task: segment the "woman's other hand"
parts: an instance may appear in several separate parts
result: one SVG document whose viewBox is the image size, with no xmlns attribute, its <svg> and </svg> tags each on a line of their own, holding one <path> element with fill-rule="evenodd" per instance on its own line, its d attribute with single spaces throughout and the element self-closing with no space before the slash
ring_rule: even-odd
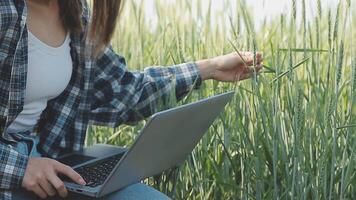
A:
<svg viewBox="0 0 356 200">
<path fill-rule="evenodd" d="M 240 52 L 240 54 L 236 53 L 232 53 L 225 55 L 220 56 L 210 59 L 199 61 L 197 63 L 201 74 L 202 80 L 214 79 L 215 80 L 225 82 L 231 82 L 238 81 L 250 78 L 254 72 L 258 72 L 262 68 L 262 64 L 263 58 L 261 53 L 256 53 L 256 63 L 254 68 L 254 57 L 253 53 L 249 52 Z"/>
</svg>

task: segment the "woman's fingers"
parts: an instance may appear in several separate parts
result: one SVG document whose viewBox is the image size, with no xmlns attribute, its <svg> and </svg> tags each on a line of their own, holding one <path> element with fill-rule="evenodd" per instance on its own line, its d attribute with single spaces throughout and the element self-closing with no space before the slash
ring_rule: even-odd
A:
<svg viewBox="0 0 356 200">
<path fill-rule="evenodd" d="M 254 54 L 251 52 L 241 52 L 240 55 L 237 53 L 236 52 L 237 57 L 238 57 L 242 60 L 242 64 L 246 64 L 246 65 L 250 66 L 254 64 Z M 259 65 L 263 60 L 262 54 L 258 52 L 256 54 L 256 64 Z"/>
<path fill-rule="evenodd" d="M 262 65 L 257 65 L 256 68 L 249 66 L 245 69 L 244 73 L 240 76 L 239 80 L 243 80 L 251 78 L 254 74 L 255 73 L 259 74 L 259 72 L 262 68 Z"/>
<path fill-rule="evenodd" d="M 44 198 L 48 196 L 52 196 L 58 193 L 61 197 L 65 197 L 68 193 L 66 188 L 63 182 L 58 177 L 58 173 L 65 175 L 73 180 L 79 184 L 85 184 L 85 182 L 78 173 L 75 172 L 72 168 L 52 159 L 44 158 L 30 157 L 27 166 L 26 170 L 25 175 L 22 182 L 22 187 L 37 194 L 39 197 Z"/>
<path fill-rule="evenodd" d="M 257 64 L 259 65 L 256 65 L 256 67 L 251 66 L 247 66 L 244 70 L 244 74 L 248 74 L 260 71 L 262 69 L 262 65 L 261 64 Z"/>
<path fill-rule="evenodd" d="M 262 62 L 260 63 L 257 65 L 256 64 L 256 68 L 255 68 L 258 73 L 263 67 L 263 63 Z"/>
<path fill-rule="evenodd" d="M 47 194 L 46 193 L 42 188 L 40 185 L 35 185 L 32 191 L 38 196 L 42 199 L 43 199 L 47 198 Z"/>
<path fill-rule="evenodd" d="M 63 197 L 63 198 L 67 196 L 68 193 L 66 188 L 63 182 L 63 180 L 62 182 L 54 172 L 53 174 L 48 177 L 48 179 L 49 181 L 56 190 L 59 195 L 59 196 Z"/>
<path fill-rule="evenodd" d="M 59 162 L 56 163 L 55 169 L 57 173 L 60 173 L 66 176 L 71 179 L 75 182 L 79 184 L 84 185 L 86 184 L 83 178 L 75 171 L 70 167 Z"/>
<path fill-rule="evenodd" d="M 55 171 L 49 175 L 48 180 L 57 192 L 61 197 L 66 197 L 68 193 L 68 192 L 62 180 L 61 181 L 57 175 L 58 173 L 61 174 L 62 174 L 73 180 L 75 182 L 79 184 L 85 185 L 86 184 L 82 177 L 70 167 L 61 163 L 56 161 L 54 164 L 54 169 Z"/>
<path fill-rule="evenodd" d="M 41 179 L 40 181 L 40 185 L 43 190 L 45 191 L 48 196 L 53 196 L 57 193 L 56 192 L 52 185 L 49 181 L 45 179 Z"/>
</svg>

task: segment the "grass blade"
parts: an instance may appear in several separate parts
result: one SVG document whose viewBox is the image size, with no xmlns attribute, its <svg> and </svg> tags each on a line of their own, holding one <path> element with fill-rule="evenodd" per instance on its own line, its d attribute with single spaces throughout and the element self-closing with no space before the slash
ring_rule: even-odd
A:
<svg viewBox="0 0 356 200">
<path fill-rule="evenodd" d="M 270 82 L 271 84 L 275 82 L 279 79 L 281 78 L 290 72 L 291 72 L 291 70 L 287 70 L 289 71 L 286 71 L 280 74 Z M 292 70 L 294 70 L 306 62 L 311 58 L 309 57 L 307 58 L 306 58 L 301 61 L 292 67 Z"/>
</svg>

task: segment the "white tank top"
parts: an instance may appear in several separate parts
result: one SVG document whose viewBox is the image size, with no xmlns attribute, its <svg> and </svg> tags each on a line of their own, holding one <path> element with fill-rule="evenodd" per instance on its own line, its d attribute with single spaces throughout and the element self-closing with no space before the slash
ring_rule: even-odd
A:
<svg viewBox="0 0 356 200">
<path fill-rule="evenodd" d="M 29 31 L 28 32 L 28 62 L 27 81 L 25 93 L 24 106 L 23 110 L 7 130 L 7 132 L 16 132 L 32 130 L 39 120 L 41 114 L 47 106 L 47 102 L 61 94 L 67 86 L 70 80 L 72 73 L 72 61 L 70 53 L 70 38 L 68 34 L 63 44 L 58 47 L 51 47 L 40 40 Z"/>
</svg>

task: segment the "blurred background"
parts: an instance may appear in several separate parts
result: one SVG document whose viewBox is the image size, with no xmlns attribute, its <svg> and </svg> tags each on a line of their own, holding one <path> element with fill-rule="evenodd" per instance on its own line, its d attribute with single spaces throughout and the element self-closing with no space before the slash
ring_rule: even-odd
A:
<svg viewBox="0 0 356 200">
<path fill-rule="evenodd" d="M 257 28 L 265 21 L 269 21 L 274 19 L 282 14 L 286 14 L 291 13 L 293 5 L 292 0 L 250 0 L 245 2 L 250 10 Z M 237 12 L 236 7 L 237 1 L 231 0 L 211 0 L 211 6 L 212 20 L 214 20 L 216 15 L 220 13 L 231 14 Z M 149 23 L 154 27 L 156 27 L 158 18 L 156 10 L 156 5 L 155 0 L 147 0 L 143 2 L 145 9 L 144 11 L 147 18 L 147 23 Z M 307 19 L 311 19 L 317 16 L 317 0 L 306 0 L 306 13 Z M 336 8 L 338 0 L 323 0 L 322 5 L 324 9 L 329 8 Z M 207 0 L 205 3 L 201 4 L 204 13 L 208 12 L 209 8 L 209 4 Z M 194 11 L 198 5 L 198 0 L 192 0 L 191 3 Z M 172 5 L 177 0 L 166 0 L 166 3 Z M 301 5 L 297 3 L 297 10 L 301 9 Z M 139 4 L 141 0 L 132 0 Z M 355 6 L 355 4 L 352 5 Z M 184 13 L 184 11 L 181 12 Z"/>
</svg>

